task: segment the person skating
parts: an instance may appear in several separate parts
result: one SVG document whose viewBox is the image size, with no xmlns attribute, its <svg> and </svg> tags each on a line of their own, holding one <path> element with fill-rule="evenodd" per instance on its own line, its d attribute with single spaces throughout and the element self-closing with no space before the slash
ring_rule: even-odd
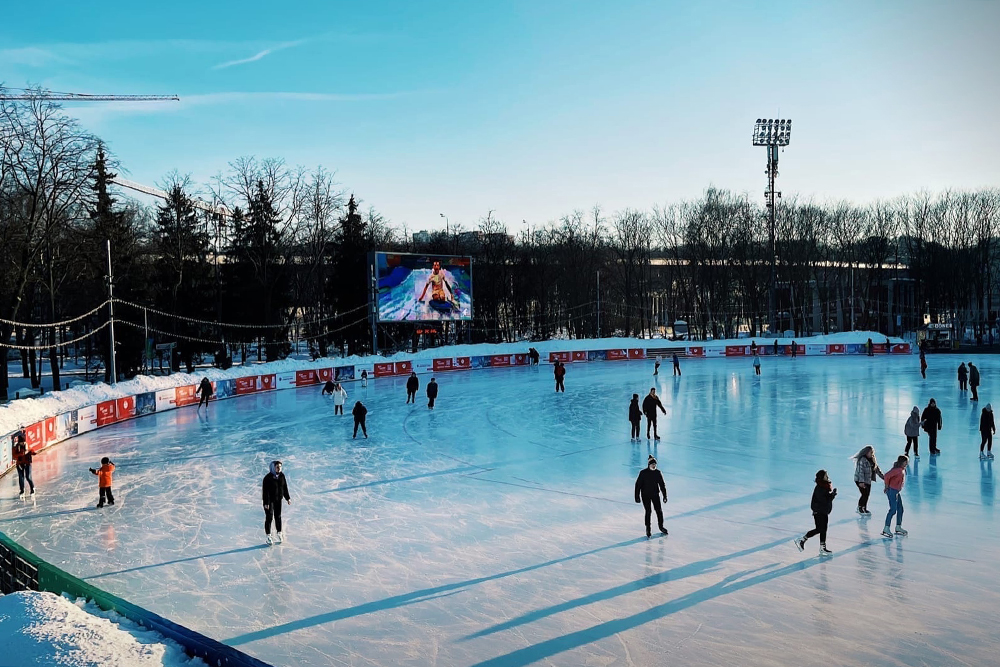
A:
<svg viewBox="0 0 1000 667">
<path fill-rule="evenodd" d="M 202 379 L 196 392 L 200 397 L 198 408 L 199 408 L 203 405 L 207 406 L 210 399 L 214 395 L 214 390 L 211 382 L 207 377 Z"/>
<path fill-rule="evenodd" d="M 891 344 L 890 340 L 887 336 L 886 338 L 885 345 L 886 349 L 886 353 L 889 354 L 891 353 Z"/>
<path fill-rule="evenodd" d="M 755 373 L 757 376 L 761 375 L 761 366 L 760 359 L 759 355 L 755 354 L 753 356 L 753 365 Z"/>
<path fill-rule="evenodd" d="M 639 395 L 634 393 L 629 405 L 629 419 L 631 426 L 631 439 L 633 442 L 640 440 L 640 433 L 642 412 L 639 403 Z"/>
<path fill-rule="evenodd" d="M 336 386 L 334 382 L 328 379 L 325 383 L 321 392 L 321 396 L 331 395 L 335 392 Z"/>
<path fill-rule="evenodd" d="M 428 399 L 428 408 L 433 410 L 435 401 L 438 395 L 438 385 L 436 382 L 435 378 L 432 377 L 426 388 L 426 392 Z"/>
<path fill-rule="evenodd" d="M 673 374 L 675 376 L 681 376 L 681 371 L 679 362 L 679 358 L 676 352 L 672 354 Z"/>
<path fill-rule="evenodd" d="M 890 530 L 891 521 L 894 515 L 896 520 L 895 534 L 904 536 L 909 533 L 902 527 L 903 506 L 902 499 L 900 494 L 905 482 L 905 471 L 909 458 L 904 455 L 898 458 L 890 471 L 884 475 L 885 492 L 889 503 L 889 508 L 882 533 L 884 537 L 892 538 L 893 534 Z"/>
<path fill-rule="evenodd" d="M 18 475 L 19 491 L 19 498 L 23 498 L 25 494 L 25 480 L 27 480 L 31 495 L 35 495 L 35 486 L 32 477 L 32 462 L 34 453 L 27 445 L 25 432 L 20 430 L 12 436 L 12 457 L 15 462 Z"/>
<path fill-rule="evenodd" d="M 554 369 L 555 387 L 555 391 L 565 393 L 564 379 L 566 374 L 566 370 L 565 365 L 560 361 L 556 361 Z"/>
<path fill-rule="evenodd" d="M 837 494 L 837 488 L 832 488 L 832 484 L 826 470 L 820 470 L 816 473 L 815 480 L 816 485 L 812 496 L 811 507 L 814 519 L 815 527 L 800 538 L 795 539 L 794 543 L 799 550 L 803 551 L 807 540 L 816 535 L 820 535 L 820 555 L 828 555 L 832 553 L 827 547 L 826 540 L 828 524 L 833 502 Z"/>
<path fill-rule="evenodd" d="M 860 492 L 857 511 L 860 515 L 870 516 L 867 505 L 872 485 L 877 477 L 882 478 L 883 474 L 878 465 L 876 460 L 874 446 L 868 444 L 854 456 L 856 466 L 854 480 Z"/>
<path fill-rule="evenodd" d="M 960 391 L 967 391 L 968 387 L 968 369 L 963 361 L 958 368 L 957 375 L 958 373 L 958 380 L 960 387 Z"/>
<path fill-rule="evenodd" d="M 365 439 L 367 439 L 366 421 L 367 409 L 362 403 L 361 401 L 357 401 L 352 411 L 354 419 L 353 435 L 352 438 L 356 438 L 356 436 L 359 426 L 362 430 Z"/>
<path fill-rule="evenodd" d="M 926 379 L 926 371 L 928 366 L 924 349 L 922 347 L 919 354 L 920 370 L 922 378 Z"/>
<path fill-rule="evenodd" d="M 635 502 L 643 504 L 645 512 L 645 525 L 647 538 L 651 537 L 651 511 L 655 510 L 659 530 L 663 535 L 667 535 L 668 531 L 663 524 L 663 513 L 659 497 L 662 493 L 663 503 L 667 503 L 668 498 L 662 474 L 657 468 L 656 458 L 649 454 L 646 468 L 639 472 L 635 485 Z"/>
<path fill-rule="evenodd" d="M 415 372 L 411 372 L 406 384 L 407 396 L 406 404 L 415 403 L 415 395 L 419 388 L 419 379 Z"/>
<path fill-rule="evenodd" d="M 658 409 L 665 414 L 667 414 L 659 398 L 657 397 L 655 387 L 650 389 L 649 394 L 643 399 L 642 406 L 642 410 L 647 419 L 647 439 L 650 439 L 650 429 L 652 429 L 653 436 L 655 440 L 660 440 L 657 430 L 657 415 L 656 410 Z"/>
<path fill-rule="evenodd" d="M 348 394 L 340 382 L 334 384 L 333 398 L 335 410 L 335 415 L 343 415 L 343 408 L 348 396 Z"/>
<path fill-rule="evenodd" d="M 753 356 L 757 354 L 758 350 L 758 347 L 755 340 L 752 340 L 750 346 L 751 355 Z"/>
<path fill-rule="evenodd" d="M 943 421 L 941 412 L 936 403 L 935 399 L 931 398 L 921 415 L 921 422 L 922 426 L 929 436 L 929 448 L 931 455 L 939 455 L 940 451 L 937 447 L 937 435 L 939 430 L 943 429 Z"/>
<path fill-rule="evenodd" d="M 791 345 L 791 358 L 796 358 L 797 354 L 797 344 L 795 340 L 792 340 Z"/>
<path fill-rule="evenodd" d="M 661 356 L 657 355 L 655 359 L 654 371 L 653 375 L 658 377 L 658 373 L 661 363 Z"/>
<path fill-rule="evenodd" d="M 915 458 L 919 458 L 918 443 L 919 432 L 921 425 L 920 411 L 918 407 L 914 406 L 904 426 L 904 433 L 906 437 L 906 444 L 904 452 L 908 457 L 911 445 L 912 443 Z"/>
<path fill-rule="evenodd" d="M 866 346 L 867 352 L 867 356 L 872 357 L 874 356 L 873 346 L 873 342 L 870 336 L 867 340 Z"/>
<path fill-rule="evenodd" d="M 969 371 L 969 385 L 972 395 L 970 399 L 972 401 L 978 401 L 978 387 L 980 384 L 980 373 L 978 368 L 970 361 L 968 365 Z"/>
<path fill-rule="evenodd" d="M 282 461 L 271 461 L 269 473 L 263 478 L 262 487 L 262 501 L 265 514 L 265 522 L 266 544 L 273 544 L 271 533 L 272 518 L 275 524 L 278 542 L 284 542 L 281 512 L 283 498 L 290 506 L 291 502 L 286 479 L 282 471 Z"/>
<path fill-rule="evenodd" d="M 776 357 L 779 353 L 779 343 L 777 337 L 774 341 L 773 346 L 773 353 Z"/>
<path fill-rule="evenodd" d="M 362 388 L 366 388 L 368 384 L 368 375 L 367 370 L 362 370 L 361 377 L 361 384 Z"/>
<path fill-rule="evenodd" d="M 987 404 L 983 409 L 981 415 L 979 428 L 982 438 L 980 449 L 980 459 L 993 459 L 992 450 L 992 442 L 993 436 L 996 432 L 994 417 L 991 404 Z M 984 446 L 987 450 L 984 454 Z"/>
<path fill-rule="evenodd" d="M 104 507 L 106 500 L 108 505 L 114 505 L 115 501 L 112 490 L 113 478 L 113 474 L 115 466 L 108 457 L 101 458 L 101 467 L 98 469 L 90 468 L 89 471 L 98 477 L 99 487 L 99 501 L 97 508 Z"/>
</svg>

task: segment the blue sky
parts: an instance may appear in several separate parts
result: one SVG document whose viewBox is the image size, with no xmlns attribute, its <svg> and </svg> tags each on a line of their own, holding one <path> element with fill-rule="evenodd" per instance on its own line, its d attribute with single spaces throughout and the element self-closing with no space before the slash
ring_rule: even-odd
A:
<svg viewBox="0 0 1000 667">
<path fill-rule="evenodd" d="M 173 168 L 203 183 L 240 155 L 283 157 L 289 164 L 334 169 L 340 182 L 395 223 L 411 230 L 443 227 L 439 212 L 470 229 L 490 209 L 515 230 L 598 204 L 609 212 L 696 197 L 709 185 L 763 196 L 765 151 L 749 145 L 754 120 L 761 116 L 793 118 L 792 144 L 781 156 L 780 190 L 803 198 L 864 201 L 924 190 L 1000 185 L 1000 131 L 997 124 L 1000 3 L 983 0 L 955 2 L 509 2 L 262 2 L 80 3 L 60 2 L 7 4 L 0 28 L 0 80 L 10 87 L 37 84 L 62 92 L 179 94 L 181 103 L 73 106 L 68 109 L 107 141 L 133 180 L 154 184 Z"/>
</svg>

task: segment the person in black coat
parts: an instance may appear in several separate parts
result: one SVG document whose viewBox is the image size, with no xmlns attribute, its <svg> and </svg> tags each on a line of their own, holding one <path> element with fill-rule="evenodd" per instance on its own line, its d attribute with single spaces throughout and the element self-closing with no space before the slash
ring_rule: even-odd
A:
<svg viewBox="0 0 1000 667">
<path fill-rule="evenodd" d="M 419 380 L 415 372 L 411 372 L 406 384 L 407 396 L 406 404 L 415 403 L 415 395 L 419 388 Z"/>
<path fill-rule="evenodd" d="M 943 428 L 943 423 L 941 411 L 937 406 L 934 398 L 931 398 L 927 406 L 923 411 L 921 415 L 921 425 L 928 434 L 929 438 L 929 447 L 931 455 L 939 455 L 940 451 L 937 446 L 937 434 L 939 430 Z"/>
<path fill-rule="evenodd" d="M 665 410 L 656 394 L 655 388 L 651 388 L 649 393 L 644 399 L 642 403 L 642 410 L 647 419 L 647 439 L 650 439 L 650 429 L 652 429 L 653 435 L 655 440 L 660 440 L 657 431 L 657 417 L 656 410 L 658 409 L 665 414 Z"/>
<path fill-rule="evenodd" d="M 642 412 L 639 403 L 639 394 L 633 394 L 629 407 L 629 420 L 631 424 L 631 441 L 638 441 L 640 438 L 640 433 Z"/>
<path fill-rule="evenodd" d="M 832 503 L 837 494 L 837 488 L 832 488 L 832 484 L 826 470 L 819 470 L 815 477 L 815 486 L 811 502 L 811 508 L 814 518 L 815 528 L 804 534 L 801 538 L 797 538 L 794 542 L 799 551 L 803 551 L 805 543 L 809 538 L 818 534 L 821 540 L 820 555 L 824 556 L 833 553 L 826 547 L 826 539 L 829 517 L 832 510 Z"/>
<path fill-rule="evenodd" d="M 970 361 L 968 365 L 969 371 L 969 385 L 972 395 L 970 399 L 972 401 L 978 401 L 978 387 L 980 384 L 980 373 L 978 368 Z"/>
<path fill-rule="evenodd" d="M 667 493 L 662 474 L 657 468 L 656 459 L 650 454 L 647 464 L 647 468 L 639 472 L 635 485 L 635 502 L 643 504 L 645 511 L 645 525 L 647 538 L 651 537 L 651 510 L 655 510 L 659 529 L 662 534 L 667 535 L 668 531 L 663 524 L 663 515 L 659 495 L 662 494 L 663 503 L 668 502 Z"/>
<path fill-rule="evenodd" d="M 325 383 L 320 395 L 324 396 L 333 394 L 335 390 L 335 385 L 333 381 L 329 380 L 325 382 Z"/>
<path fill-rule="evenodd" d="M 203 378 L 196 393 L 200 398 L 198 408 L 199 408 L 203 405 L 207 406 L 208 403 L 214 392 L 211 381 L 207 378 Z"/>
<path fill-rule="evenodd" d="M 958 368 L 958 379 L 960 387 L 960 391 L 966 391 L 968 387 L 968 371 L 966 366 L 963 361 Z"/>
<path fill-rule="evenodd" d="M 979 429 L 982 437 L 982 441 L 980 447 L 980 459 L 993 459 L 992 450 L 992 440 L 993 436 L 996 432 L 995 422 L 991 404 L 987 404 L 987 406 L 982 410 Z M 984 446 L 988 453 L 984 453 Z"/>
<path fill-rule="evenodd" d="M 438 385 L 434 377 L 433 376 L 427 386 L 426 391 L 429 400 L 428 403 L 428 408 L 433 410 L 435 401 L 438 395 Z"/>
<path fill-rule="evenodd" d="M 354 419 L 353 438 L 355 438 L 359 427 L 361 428 L 364 436 L 367 439 L 366 421 L 367 409 L 360 401 L 357 401 L 352 411 Z"/>
<path fill-rule="evenodd" d="M 282 498 L 291 505 L 286 479 L 282 471 L 282 461 L 273 461 L 270 465 L 270 471 L 264 478 L 262 484 L 262 499 L 265 516 L 265 530 L 267 544 L 272 544 L 271 531 L 272 518 L 277 530 L 277 538 L 280 543 L 284 541 L 282 529 L 281 506 Z"/>
</svg>

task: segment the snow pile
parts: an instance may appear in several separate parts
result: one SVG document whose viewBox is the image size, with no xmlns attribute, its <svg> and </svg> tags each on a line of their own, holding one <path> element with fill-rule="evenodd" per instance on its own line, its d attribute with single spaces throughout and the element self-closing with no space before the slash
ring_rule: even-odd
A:
<svg viewBox="0 0 1000 667">
<path fill-rule="evenodd" d="M 0 597 L 0 642 L 7 660 L 22 667 L 34 666 L 71 665 L 75 667 L 207 667 L 200 658 L 190 658 L 177 643 L 127 620 L 115 613 L 102 611 L 92 603 L 79 600 L 75 603 L 66 598 L 51 593 L 26 591 Z"/>
<path fill-rule="evenodd" d="M 316 361 L 305 359 L 288 359 L 260 364 L 235 366 L 227 370 L 207 368 L 195 374 L 177 373 L 167 376 L 140 376 L 113 386 L 101 383 L 50 393 L 38 398 L 15 401 L 0 407 L 0 434 L 11 433 L 19 428 L 49 417 L 112 399 L 180 386 L 198 384 L 203 376 L 215 381 L 257 375 L 342 366 L 360 366 L 368 368 L 379 362 L 524 353 L 532 346 L 539 351 L 544 363 L 550 351 L 561 351 L 694 346 L 714 349 L 728 345 L 748 345 L 755 339 L 760 346 L 773 344 L 774 338 L 753 338 L 707 341 L 673 341 L 666 339 L 612 338 L 553 340 L 534 342 L 453 345 L 424 349 L 415 353 L 401 352 L 385 357 L 351 355 L 346 357 L 322 358 Z M 845 332 L 835 334 L 796 338 L 798 344 L 864 343 L 870 338 L 877 343 L 883 343 L 887 337 L 877 332 Z M 777 338 L 779 344 L 791 344 L 792 338 Z M 889 338 L 893 343 L 904 342 L 898 338 Z"/>
</svg>

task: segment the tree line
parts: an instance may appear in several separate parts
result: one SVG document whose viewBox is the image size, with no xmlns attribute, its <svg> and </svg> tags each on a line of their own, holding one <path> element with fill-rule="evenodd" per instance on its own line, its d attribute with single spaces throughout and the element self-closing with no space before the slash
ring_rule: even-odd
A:
<svg viewBox="0 0 1000 667">
<path fill-rule="evenodd" d="M 648 209 L 574 211 L 558 220 L 512 233 L 491 211 L 474 223 L 414 240 L 347 191 L 326 168 L 291 167 L 278 158 L 238 157 L 212 182 L 198 185 L 176 171 L 162 177 L 163 200 L 152 206 L 141 205 L 114 184 L 121 166 L 99 137 L 86 131 L 58 105 L 41 97 L 26 101 L 0 100 L 0 340 L 17 347 L 22 372 L 36 387 L 44 365 L 59 384 L 59 370 L 69 356 L 100 367 L 109 379 L 108 240 L 114 274 L 116 355 L 120 377 L 141 372 L 147 340 L 176 343 L 178 363 L 191 367 L 205 356 L 223 365 L 234 355 L 271 360 L 290 354 L 294 342 L 321 355 L 371 349 L 367 253 L 377 250 L 473 256 L 474 320 L 466 325 L 392 325 L 381 328 L 380 348 L 412 346 L 418 329 L 477 343 L 568 337 L 668 335 L 676 320 L 687 322 L 692 337 L 734 337 L 740 332 L 762 333 L 768 328 L 771 263 L 777 268 L 777 327 L 801 335 L 859 328 L 899 333 L 931 320 L 954 322 L 986 336 L 998 317 L 993 305 L 1000 191 L 925 193 L 862 205 L 848 202 L 818 203 L 788 198 L 776 208 L 775 247 L 771 249 L 768 210 L 747 195 L 711 188 L 696 199 Z M 7 394 L 7 364 L 0 365 L 0 399 Z"/>
</svg>

